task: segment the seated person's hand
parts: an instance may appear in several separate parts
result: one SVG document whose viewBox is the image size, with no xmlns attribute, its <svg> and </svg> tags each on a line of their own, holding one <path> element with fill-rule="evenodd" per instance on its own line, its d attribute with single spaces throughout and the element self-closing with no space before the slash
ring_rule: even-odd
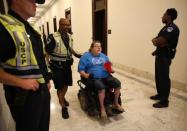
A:
<svg viewBox="0 0 187 131">
<path fill-rule="evenodd" d="M 114 71 L 112 67 L 112 63 L 108 61 L 109 62 L 104 63 L 104 67 L 106 70 L 107 71 L 110 73 L 114 73 Z"/>
<path fill-rule="evenodd" d="M 94 78 L 93 74 L 89 74 L 88 79 L 93 79 Z"/>
<path fill-rule="evenodd" d="M 82 71 L 78 72 L 82 75 L 80 76 L 87 79 L 93 79 L 93 77 L 94 79 L 93 74 L 86 73 L 85 71 Z"/>
</svg>

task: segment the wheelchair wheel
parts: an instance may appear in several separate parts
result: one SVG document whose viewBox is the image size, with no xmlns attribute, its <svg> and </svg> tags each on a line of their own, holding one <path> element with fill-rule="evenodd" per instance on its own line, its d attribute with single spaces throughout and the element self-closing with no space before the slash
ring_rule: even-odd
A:
<svg viewBox="0 0 187 131">
<path fill-rule="evenodd" d="M 79 92 L 78 96 L 81 108 L 86 111 L 88 108 L 86 96 L 85 91 L 81 90 L 79 90 Z"/>
</svg>

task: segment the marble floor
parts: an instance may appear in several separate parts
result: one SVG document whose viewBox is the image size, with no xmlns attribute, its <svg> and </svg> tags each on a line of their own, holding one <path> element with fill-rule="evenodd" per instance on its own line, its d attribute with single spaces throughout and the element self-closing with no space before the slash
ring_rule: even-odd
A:
<svg viewBox="0 0 187 131">
<path fill-rule="evenodd" d="M 113 74 L 122 82 L 122 104 L 125 109 L 125 113 L 111 117 L 104 123 L 97 118 L 93 118 L 88 116 L 83 112 L 81 108 L 77 97 L 77 93 L 79 88 L 76 82 L 79 78 L 79 74 L 76 71 L 76 64 L 73 67 L 73 73 L 74 83 L 72 87 L 69 87 L 66 97 L 70 104 L 69 109 L 68 107 L 70 118 L 68 119 L 63 119 L 61 116 L 61 109 L 59 105 L 57 97 L 54 88 L 51 89 L 51 114 L 50 127 L 50 131 L 96 131 L 94 130 L 101 131 L 161 131 L 187 131 L 187 94 L 181 91 L 177 90 L 173 88 L 170 95 L 170 104 L 168 108 L 156 109 L 151 106 L 155 101 L 149 99 L 150 96 L 155 94 L 154 82 L 145 79 L 139 78 L 130 74 L 124 72 L 120 73 L 121 74 L 117 73 Z"/>
</svg>

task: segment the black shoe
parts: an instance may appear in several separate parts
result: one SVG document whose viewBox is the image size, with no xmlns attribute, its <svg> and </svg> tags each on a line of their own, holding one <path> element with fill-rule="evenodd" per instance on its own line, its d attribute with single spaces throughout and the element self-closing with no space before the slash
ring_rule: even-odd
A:
<svg viewBox="0 0 187 131">
<path fill-rule="evenodd" d="M 160 101 L 154 104 L 153 105 L 154 108 L 164 108 L 169 106 L 169 103 L 168 102 L 164 102 Z"/>
<path fill-rule="evenodd" d="M 68 119 L 69 117 L 68 108 L 64 107 L 63 109 L 62 107 L 62 116 L 64 119 Z"/>
<path fill-rule="evenodd" d="M 64 98 L 64 102 L 65 106 L 69 106 L 69 102 Z"/>
<path fill-rule="evenodd" d="M 150 99 L 155 100 L 160 100 L 160 99 L 159 95 L 153 95 L 155 96 L 151 96 Z"/>
</svg>

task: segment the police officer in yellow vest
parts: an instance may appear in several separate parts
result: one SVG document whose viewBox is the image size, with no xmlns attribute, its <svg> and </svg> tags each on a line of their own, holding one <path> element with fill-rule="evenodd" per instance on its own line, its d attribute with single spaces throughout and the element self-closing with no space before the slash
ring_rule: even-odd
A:
<svg viewBox="0 0 187 131">
<path fill-rule="evenodd" d="M 80 58 L 81 55 L 77 54 L 73 49 L 73 41 L 71 36 L 68 32 L 69 27 L 70 23 L 69 20 L 62 18 L 59 21 L 59 27 L 58 32 L 53 33 L 55 34 L 50 34 L 47 40 L 46 49 L 49 55 L 51 71 L 52 71 L 52 77 L 56 90 L 57 88 L 57 93 L 59 100 L 59 102 L 62 108 L 62 117 L 65 119 L 69 118 L 68 110 L 67 106 L 69 106 L 69 104 L 64 98 L 68 88 L 68 86 L 72 86 L 72 73 L 71 66 L 73 63 L 73 61 L 72 54 L 77 57 Z"/>
<path fill-rule="evenodd" d="M 47 67 L 45 61 L 43 44 L 39 33 L 33 29 L 31 25 L 27 21 L 28 18 L 34 16 L 36 11 L 36 3 L 42 4 L 46 0 L 7 0 L 9 10 L 7 15 L 0 15 L 0 78 L 0 82 L 3 83 L 5 91 L 5 97 L 9 106 L 12 115 L 15 121 L 16 125 L 16 131 L 49 131 L 50 106 L 50 94 L 49 92 L 50 86 Z"/>
</svg>

